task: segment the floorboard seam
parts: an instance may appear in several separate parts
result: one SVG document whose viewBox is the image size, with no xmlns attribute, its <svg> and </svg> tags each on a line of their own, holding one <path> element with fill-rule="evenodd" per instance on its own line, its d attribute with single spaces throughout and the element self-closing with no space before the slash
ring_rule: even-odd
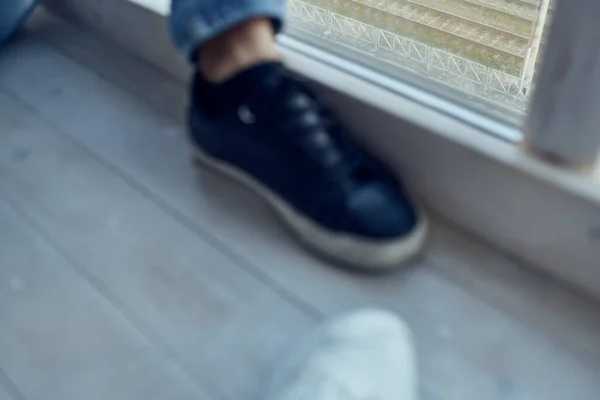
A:
<svg viewBox="0 0 600 400">
<path fill-rule="evenodd" d="M 77 59 L 66 49 L 60 47 L 50 39 L 36 37 L 31 39 L 35 40 L 51 48 L 64 57 L 86 70 L 93 73 L 97 77 L 101 79 L 122 91 L 133 97 L 142 104 L 170 120 L 178 122 L 180 119 L 170 113 L 163 110 L 155 104 L 149 101 L 144 98 L 140 98 L 137 94 L 127 88 L 121 87 L 117 81 L 106 74 L 94 69 L 86 63 Z M 185 84 L 155 66 L 148 63 L 141 57 L 127 53 L 133 58 L 132 62 L 137 63 L 144 64 L 144 66 L 163 78 L 168 81 L 168 84 L 186 90 Z M 117 44 L 114 44 L 120 51 L 127 52 L 127 49 Z M 98 39 L 96 35 L 91 35 L 96 39 Z"/>
<path fill-rule="evenodd" d="M 74 272 L 89 284 L 121 315 L 154 347 L 167 359 L 174 363 L 198 391 L 208 398 L 227 399 L 222 390 L 204 379 L 199 378 L 200 374 L 183 359 L 176 351 L 172 350 L 164 338 L 152 329 L 149 325 L 103 282 L 95 277 L 61 245 L 57 242 L 47 230 L 35 221 L 33 217 L 8 195 L 5 187 L 0 181 L 0 198 L 18 215 L 22 218 L 25 223 L 59 255 Z M 2 372 L 0 368 L 0 383 L 2 383 Z M 20 397 L 15 400 L 22 400 Z"/>
<path fill-rule="evenodd" d="M 0 386 L 15 400 L 28 400 L 15 383 L 10 378 L 4 369 L 0 365 Z"/>
</svg>

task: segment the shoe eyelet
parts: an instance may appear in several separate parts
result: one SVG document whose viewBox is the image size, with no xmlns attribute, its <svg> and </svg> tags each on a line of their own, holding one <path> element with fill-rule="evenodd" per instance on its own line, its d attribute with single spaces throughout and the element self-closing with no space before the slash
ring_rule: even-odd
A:
<svg viewBox="0 0 600 400">
<path fill-rule="evenodd" d="M 256 117 L 249 108 L 248 106 L 244 105 L 243 105 L 238 108 L 238 117 L 242 123 L 243 123 L 247 125 L 251 125 L 255 123 L 256 121 Z"/>
</svg>

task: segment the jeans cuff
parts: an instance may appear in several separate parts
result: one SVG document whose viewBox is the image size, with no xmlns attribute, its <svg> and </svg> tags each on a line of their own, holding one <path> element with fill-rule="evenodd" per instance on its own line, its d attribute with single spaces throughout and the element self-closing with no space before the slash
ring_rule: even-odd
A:
<svg viewBox="0 0 600 400">
<path fill-rule="evenodd" d="M 240 7 L 229 9 L 225 0 L 216 0 L 223 1 L 223 5 L 217 9 L 203 10 L 196 12 L 191 12 L 187 9 L 186 15 L 179 15 L 175 9 L 171 16 L 171 31 L 174 43 L 182 53 L 191 63 L 195 62 L 196 53 L 203 43 L 210 39 L 247 20 L 260 17 L 267 18 L 272 21 L 275 32 L 278 33 L 282 28 L 285 11 L 284 1 L 252 1 Z"/>
</svg>

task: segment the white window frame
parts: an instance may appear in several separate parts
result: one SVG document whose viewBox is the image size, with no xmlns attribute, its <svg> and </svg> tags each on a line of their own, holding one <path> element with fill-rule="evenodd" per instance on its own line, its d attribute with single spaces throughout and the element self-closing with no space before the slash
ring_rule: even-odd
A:
<svg viewBox="0 0 600 400">
<path fill-rule="evenodd" d="M 361 140 L 401 173 L 427 205 L 431 213 L 452 223 L 524 262 L 600 298 L 600 187 L 577 170 L 565 168 L 525 151 L 514 143 L 519 134 L 514 128 L 436 96 L 406 82 L 398 81 L 290 37 L 283 36 L 280 41 L 281 49 L 290 67 L 316 83 L 319 91 L 330 99 Z M 596 91 L 600 89 L 599 51 L 600 26 L 594 23 L 600 18 L 600 4 L 590 0 L 580 0 L 576 2 L 560 1 L 557 6 L 553 30 L 530 113 L 524 129 L 529 147 L 536 153 L 547 155 L 566 164 L 591 167 L 600 149 L 600 136 L 593 129 L 600 121 L 599 105 L 592 101 L 600 96 Z M 190 71 L 173 49 L 168 38 L 166 8 L 155 0 L 107 0 L 45 0 L 50 9 L 116 41 L 147 62 L 183 82 L 187 81 Z"/>
</svg>

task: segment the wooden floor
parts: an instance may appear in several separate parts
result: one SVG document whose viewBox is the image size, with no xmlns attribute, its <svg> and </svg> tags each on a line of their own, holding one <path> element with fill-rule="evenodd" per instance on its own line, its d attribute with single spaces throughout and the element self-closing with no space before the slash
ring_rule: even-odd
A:
<svg viewBox="0 0 600 400">
<path fill-rule="evenodd" d="M 192 165 L 180 115 L 185 97 L 182 86 L 114 47 L 56 19 L 44 19 L 0 52 L 0 400 L 57 400 L 250 399 L 260 392 L 280 353 L 327 316 L 349 308 L 374 305 L 388 307 L 403 315 L 415 332 L 423 400 L 600 400 L 600 314 L 597 306 L 545 278 L 536 276 L 478 242 L 437 221 L 425 254 L 402 271 L 386 276 L 366 277 L 340 271 L 302 251 L 256 198 L 207 172 L 200 172 Z"/>
</svg>

